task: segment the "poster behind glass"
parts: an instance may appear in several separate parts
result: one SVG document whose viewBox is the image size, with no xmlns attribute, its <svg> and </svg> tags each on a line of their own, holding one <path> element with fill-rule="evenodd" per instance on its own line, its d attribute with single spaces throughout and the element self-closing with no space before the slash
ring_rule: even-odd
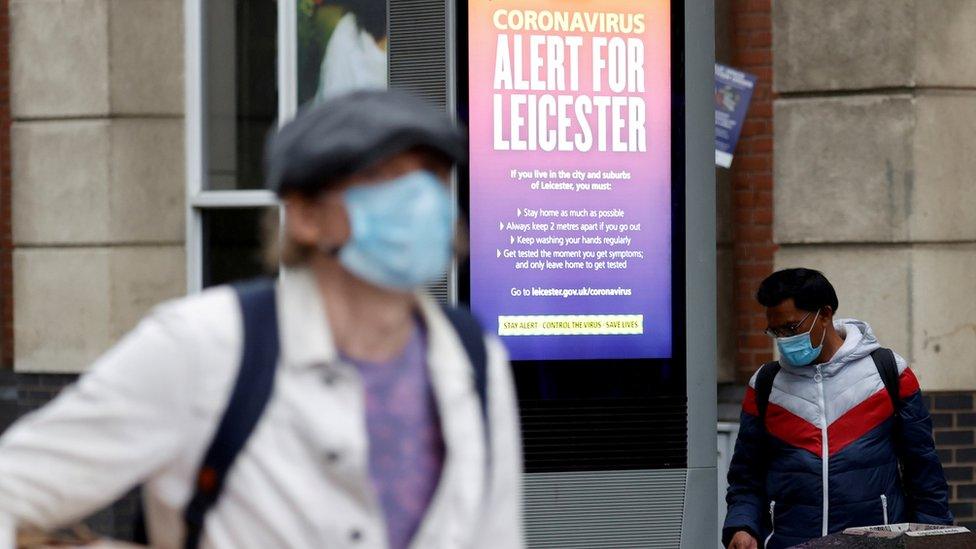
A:
<svg viewBox="0 0 976 549">
<path fill-rule="evenodd" d="M 669 0 L 474 0 L 468 3 L 468 86 L 470 141 L 470 299 L 472 308 L 486 326 L 502 338 L 514 360 L 668 359 L 673 357 L 672 182 L 672 75 L 671 4 Z"/>
<path fill-rule="evenodd" d="M 387 0 L 298 0 L 297 28 L 298 104 L 304 105 L 310 102 L 319 102 L 351 90 L 363 88 L 385 88 L 387 84 Z"/>
</svg>

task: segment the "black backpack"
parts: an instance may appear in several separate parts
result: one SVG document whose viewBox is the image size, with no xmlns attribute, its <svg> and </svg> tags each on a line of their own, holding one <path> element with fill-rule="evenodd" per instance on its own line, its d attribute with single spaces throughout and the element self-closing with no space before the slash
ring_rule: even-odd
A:
<svg viewBox="0 0 976 549">
<path fill-rule="evenodd" d="M 243 350 L 240 366 L 231 396 L 197 474 L 193 495 L 184 511 L 186 530 L 185 549 L 196 549 L 199 544 L 207 512 L 216 504 L 222 491 L 226 477 L 239 453 L 247 442 L 272 394 L 279 349 L 275 286 L 270 278 L 233 285 L 241 309 L 244 327 Z M 478 396 L 487 439 L 489 430 L 487 403 L 487 351 L 481 326 L 468 311 L 444 306 L 444 312 L 456 331 L 472 365 L 474 382 Z M 148 543 L 142 507 L 138 510 L 134 532 L 135 542 Z"/>
<path fill-rule="evenodd" d="M 892 402 L 896 415 L 901 410 L 902 404 L 899 394 L 899 374 L 894 354 L 890 349 L 878 348 L 870 354 Z M 759 371 L 755 383 L 756 401 L 760 422 L 765 430 L 765 422 L 766 412 L 774 380 L 782 367 L 777 360 L 763 365 Z"/>
</svg>

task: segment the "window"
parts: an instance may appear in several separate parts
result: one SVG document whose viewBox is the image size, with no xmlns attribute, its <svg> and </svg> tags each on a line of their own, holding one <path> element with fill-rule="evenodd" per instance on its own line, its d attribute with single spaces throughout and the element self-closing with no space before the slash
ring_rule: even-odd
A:
<svg viewBox="0 0 976 549">
<path fill-rule="evenodd" d="M 203 211 L 202 224 L 202 252 L 205 259 L 203 263 L 202 282 L 203 288 L 232 281 L 253 277 L 264 270 L 264 263 L 262 255 L 263 234 L 266 229 L 265 224 L 275 222 L 277 210 L 273 207 L 209 208 Z"/>
<path fill-rule="evenodd" d="M 268 135 L 280 121 L 292 118 L 299 106 L 355 88 L 387 86 L 387 5 L 385 0 L 186 0 L 187 270 L 187 287 L 191 292 L 233 280 L 257 276 L 263 271 L 261 257 L 262 233 L 279 205 L 273 193 L 263 188 L 263 146 Z"/>
</svg>

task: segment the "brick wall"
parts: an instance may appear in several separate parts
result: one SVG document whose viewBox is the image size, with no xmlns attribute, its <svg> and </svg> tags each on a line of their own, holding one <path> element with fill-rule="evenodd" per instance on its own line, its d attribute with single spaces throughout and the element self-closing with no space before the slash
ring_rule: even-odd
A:
<svg viewBox="0 0 976 549">
<path fill-rule="evenodd" d="M 976 530 L 976 471 L 976 412 L 976 392 L 941 392 L 926 395 L 926 399 L 933 421 L 937 451 L 942 462 L 950 488 L 950 506 L 955 515 L 957 524 Z"/>
<path fill-rule="evenodd" d="M 731 0 L 732 62 L 734 67 L 757 76 L 757 82 L 732 165 L 732 214 L 734 302 L 736 343 L 736 377 L 741 382 L 746 381 L 760 364 L 772 359 L 771 342 L 762 332 L 765 327 L 764 310 L 754 301 L 754 294 L 761 280 L 772 272 L 775 250 L 772 231 L 773 211 L 773 183 L 772 50 L 771 0 Z"/>
<path fill-rule="evenodd" d="M 8 0 L 0 0 L 0 369 L 12 368 L 13 360 L 12 344 L 13 340 L 12 323 L 12 240 L 11 217 L 11 171 L 10 134 L 11 120 L 10 111 L 9 28 L 9 11 Z"/>
</svg>

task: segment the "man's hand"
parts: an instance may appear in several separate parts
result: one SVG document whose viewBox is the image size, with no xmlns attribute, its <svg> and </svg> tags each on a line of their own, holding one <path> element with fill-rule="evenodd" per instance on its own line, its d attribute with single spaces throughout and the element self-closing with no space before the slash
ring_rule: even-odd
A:
<svg viewBox="0 0 976 549">
<path fill-rule="evenodd" d="M 756 539 L 746 531 L 739 531 L 734 535 L 727 549 L 758 549 L 758 543 Z"/>
</svg>

